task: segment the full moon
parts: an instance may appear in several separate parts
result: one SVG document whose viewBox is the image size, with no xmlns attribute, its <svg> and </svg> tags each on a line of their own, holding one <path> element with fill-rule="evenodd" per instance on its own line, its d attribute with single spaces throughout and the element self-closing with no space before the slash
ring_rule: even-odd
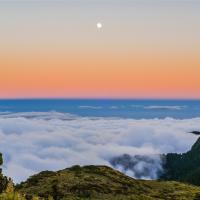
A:
<svg viewBox="0 0 200 200">
<path fill-rule="evenodd" d="M 97 23 L 96 25 L 98 29 L 101 29 L 102 27 L 102 23 Z"/>
</svg>

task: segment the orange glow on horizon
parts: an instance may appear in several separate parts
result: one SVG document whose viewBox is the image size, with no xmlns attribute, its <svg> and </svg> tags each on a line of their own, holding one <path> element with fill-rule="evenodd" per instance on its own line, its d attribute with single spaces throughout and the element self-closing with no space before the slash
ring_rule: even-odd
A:
<svg viewBox="0 0 200 200">
<path fill-rule="evenodd" d="M 74 56 L 70 55 L 66 56 L 62 55 L 46 55 L 44 56 L 31 54 L 26 56 L 12 55 L 10 60 L 8 56 L 4 56 L 0 61 L 1 76 L 0 83 L 0 98 L 12 98 L 25 97 L 29 98 L 36 97 L 46 98 L 51 97 L 60 98 L 58 97 L 83 98 L 97 97 L 120 98 L 200 98 L 199 90 L 200 88 L 200 81 L 199 77 L 200 71 L 200 62 L 197 56 L 193 55 L 189 55 L 185 56 L 181 55 L 162 55 L 157 53 L 150 55 L 124 55 L 120 57 L 115 55 L 103 55 L 99 56 L 95 55 L 80 55 Z"/>
</svg>

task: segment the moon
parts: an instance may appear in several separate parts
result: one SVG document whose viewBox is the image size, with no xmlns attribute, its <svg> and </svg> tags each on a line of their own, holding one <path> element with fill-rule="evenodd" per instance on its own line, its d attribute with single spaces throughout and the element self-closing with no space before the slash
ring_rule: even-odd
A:
<svg viewBox="0 0 200 200">
<path fill-rule="evenodd" d="M 101 29 L 103 27 L 102 23 L 98 22 L 97 25 L 96 23 L 97 29 Z"/>
</svg>

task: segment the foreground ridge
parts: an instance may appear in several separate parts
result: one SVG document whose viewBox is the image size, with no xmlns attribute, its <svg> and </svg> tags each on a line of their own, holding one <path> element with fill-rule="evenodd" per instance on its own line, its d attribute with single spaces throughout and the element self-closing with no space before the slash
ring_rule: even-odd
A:
<svg viewBox="0 0 200 200">
<path fill-rule="evenodd" d="M 44 199 L 65 200 L 73 200 L 78 199 L 82 200 L 91 199 L 97 200 L 104 199 L 118 200 L 122 199 L 127 200 L 151 200 L 155 199 L 184 200 L 195 200 L 200 199 L 200 187 L 193 186 L 181 183 L 170 181 L 154 181 L 136 180 L 125 175 L 118 171 L 106 166 L 87 166 L 81 167 L 77 165 L 66 169 L 55 172 L 49 171 L 44 171 L 40 173 L 29 178 L 27 181 L 23 182 L 16 187 L 16 190 L 20 193 L 25 195 L 26 199 L 33 199 L 34 195 Z"/>
</svg>

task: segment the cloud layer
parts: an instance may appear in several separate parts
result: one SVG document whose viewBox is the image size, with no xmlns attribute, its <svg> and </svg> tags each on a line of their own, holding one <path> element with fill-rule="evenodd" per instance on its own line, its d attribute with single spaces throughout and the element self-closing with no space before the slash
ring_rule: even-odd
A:
<svg viewBox="0 0 200 200">
<path fill-rule="evenodd" d="M 167 110 L 181 110 L 186 108 L 188 106 L 145 106 L 144 109 L 155 109 L 164 110 L 162 109 Z"/>
<path fill-rule="evenodd" d="M 188 132 L 195 130 L 199 130 L 200 118 L 178 120 L 170 118 L 162 119 L 143 119 L 139 120 L 131 119 L 103 118 L 93 118 L 81 117 L 68 114 L 64 114 L 53 112 L 47 113 L 20 113 L 16 114 L 8 113 L 0 115 L 0 150 L 3 154 L 5 159 L 4 172 L 8 176 L 13 177 L 15 182 L 18 182 L 25 179 L 29 176 L 42 170 L 57 170 L 77 164 L 83 165 L 92 164 L 111 165 L 110 162 L 113 158 L 127 154 L 134 157 L 136 155 L 150 156 L 151 157 L 161 153 L 176 152 L 184 152 L 188 150 L 198 137 Z M 142 169 L 140 165 L 132 169 L 132 172 L 129 170 L 119 169 L 130 175 L 137 178 L 138 170 Z M 143 178 L 156 178 L 147 173 Z M 155 162 L 160 163 L 157 156 Z M 146 167 L 142 166 L 145 170 Z"/>
</svg>

